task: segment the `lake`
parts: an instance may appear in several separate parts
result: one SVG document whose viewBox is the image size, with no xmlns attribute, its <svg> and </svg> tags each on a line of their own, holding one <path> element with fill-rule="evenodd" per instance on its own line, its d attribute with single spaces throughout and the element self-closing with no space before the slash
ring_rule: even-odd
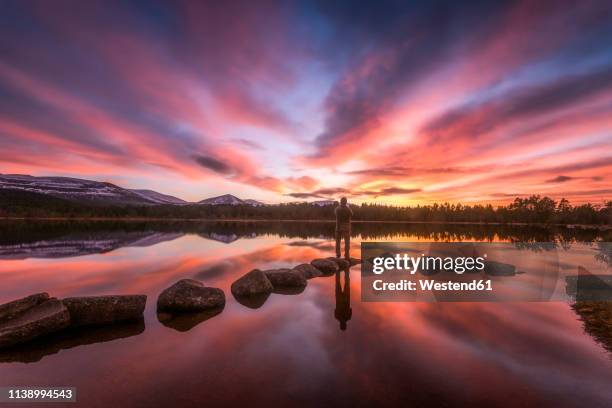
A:
<svg viewBox="0 0 612 408">
<path fill-rule="evenodd" d="M 361 303 L 360 265 L 351 268 L 350 273 L 312 279 L 302 293 L 292 295 L 272 294 L 260 308 L 249 308 L 235 301 L 229 290 L 232 282 L 249 270 L 289 267 L 320 257 L 333 256 L 333 224 L 274 222 L 154 222 L 28 222 L 4 221 L 0 225 L 0 303 L 45 290 L 55 297 L 113 294 L 146 294 L 148 298 L 144 321 L 65 333 L 0 353 L 0 386 L 76 386 L 78 405 L 94 407 L 125 406 L 309 406 L 314 405 L 369 406 L 373 404 L 392 406 L 562 406 L 603 407 L 612 405 L 612 353 L 596 334 L 587 330 L 569 302 L 450 303 Z M 469 225 L 363 223 L 354 226 L 350 253 L 359 258 L 361 241 L 400 241 L 556 242 L 564 275 L 575 274 L 578 267 L 611 273 L 609 248 L 602 250 L 601 242 L 610 240 L 610 231 Z M 221 313 L 169 321 L 159 318 L 154 307 L 160 291 L 182 278 L 194 278 L 225 291 L 227 302 Z M 584 256 L 570 256 L 572 250 Z"/>
</svg>

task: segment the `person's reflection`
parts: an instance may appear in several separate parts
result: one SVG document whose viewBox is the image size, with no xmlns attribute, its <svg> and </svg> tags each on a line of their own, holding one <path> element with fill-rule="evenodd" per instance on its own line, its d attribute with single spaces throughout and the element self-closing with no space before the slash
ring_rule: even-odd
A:
<svg viewBox="0 0 612 408">
<path fill-rule="evenodd" d="M 335 317 L 340 323 L 340 330 L 346 330 L 348 320 L 350 320 L 352 315 L 352 310 L 350 304 L 350 273 L 348 267 L 336 272 L 336 279 L 335 294 L 336 300 Z M 340 274 L 344 274 L 344 285 L 342 286 L 340 279 Z"/>
</svg>

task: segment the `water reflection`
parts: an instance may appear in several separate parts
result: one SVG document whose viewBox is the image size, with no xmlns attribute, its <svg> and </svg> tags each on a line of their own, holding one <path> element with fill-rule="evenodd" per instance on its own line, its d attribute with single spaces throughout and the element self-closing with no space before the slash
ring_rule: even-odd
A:
<svg viewBox="0 0 612 408">
<path fill-rule="evenodd" d="M 591 336 L 609 352 L 612 354 L 612 301 L 579 301 L 572 305 L 572 308 L 580 318 L 583 323 L 585 333 Z"/>
<path fill-rule="evenodd" d="M 350 284 L 350 268 L 348 267 L 341 270 L 337 271 L 335 275 L 335 297 L 336 303 L 334 313 L 335 318 L 339 321 L 341 330 L 347 330 L 347 322 L 352 318 L 351 300 L 350 295 L 351 291 Z M 344 283 L 341 282 L 341 274 L 344 278 Z"/>
<path fill-rule="evenodd" d="M 77 347 L 99 343 L 107 342 L 139 335 L 145 331 L 145 324 L 143 319 L 135 321 L 127 321 L 109 325 L 77 328 L 63 331 L 19 345 L 6 349 L 0 350 L 0 362 L 5 363 L 11 362 L 32 363 L 37 362 L 49 355 L 59 353 L 60 351 Z"/>
<path fill-rule="evenodd" d="M 175 313 L 177 314 L 162 312 L 158 312 L 157 317 L 160 323 L 165 326 L 181 332 L 185 332 L 191 330 L 196 326 L 218 315 L 223 311 L 224 307 L 220 307 L 201 312 L 193 313 Z"/>
<path fill-rule="evenodd" d="M 113 222 L 106 221 L 92 222 L 53 222 L 38 221 L 34 223 L 0 220 L 0 259 L 58 258 L 108 252 L 124 247 L 145 247 L 180 238 L 188 234 L 194 234 L 205 239 L 231 245 L 241 240 L 276 234 L 280 238 L 299 238 L 304 241 L 294 241 L 289 245 L 324 245 L 328 248 L 334 248 L 330 243 L 312 242 L 312 239 L 334 239 L 334 227 L 333 223 L 267 222 Z M 350 236 L 365 241 L 396 240 L 398 236 L 409 236 L 413 239 L 438 242 L 475 241 L 489 242 L 502 241 L 515 243 L 519 248 L 537 251 L 550 249 L 547 245 L 566 249 L 576 242 L 593 242 L 598 248 L 600 261 L 610 263 L 612 251 L 612 229 L 578 229 L 476 224 L 470 225 L 456 224 L 354 223 Z"/>
<path fill-rule="evenodd" d="M 248 296 L 241 296 L 235 297 L 236 301 L 242 305 L 252 309 L 257 309 L 262 307 L 270 296 L 270 293 L 265 293 L 261 294 Z"/>
<path fill-rule="evenodd" d="M 249 306 L 229 295 L 222 315 L 184 321 L 158 315 L 152 301 L 145 311 L 146 326 L 123 335 L 95 336 L 96 340 L 73 340 L 42 345 L 21 354 L 1 354 L 0 374 L 1 384 L 69 384 L 79 388 L 79 403 L 74 406 L 201 406 L 203 400 L 212 406 L 309 406 L 314 401 L 327 401 L 330 405 L 383 406 L 543 406 L 611 406 L 609 386 L 612 381 L 612 360 L 597 338 L 605 331 L 577 320 L 583 311 L 573 311 L 567 303 L 364 303 L 358 298 L 363 281 L 357 265 L 350 273 L 340 272 L 332 278 L 313 278 L 299 296 L 270 295 Z M 252 269 L 282 269 L 334 255 L 333 225 L 266 223 L 165 223 L 95 224 L 83 227 L 72 224 L 22 225 L 0 226 L 0 246 L 28 245 L 59 240 L 94 241 L 123 234 L 182 234 L 150 246 L 124 246 L 78 256 L 8 259 L 0 260 L 0 303 L 45 290 L 58 297 L 115 293 L 142 293 L 155 300 L 161 291 L 181 278 L 196 278 L 229 294 L 232 282 Z M 608 264 L 595 258 L 607 248 L 598 244 L 607 237 L 607 231 L 569 231 L 485 226 L 354 225 L 351 252 L 359 258 L 361 240 L 417 241 L 460 240 L 523 242 L 551 241 L 572 247 L 572 251 L 558 250 L 560 283 L 582 266 L 594 274 L 609 274 Z M 528 273 L 496 278 L 528 283 Z M 344 323 L 351 332 L 338 330 Z M 34 364 L 17 364 L 21 361 L 38 361 Z M 546 250 L 532 246 L 523 250 Z M 274 387 L 274 393 L 260 391 Z"/>
</svg>

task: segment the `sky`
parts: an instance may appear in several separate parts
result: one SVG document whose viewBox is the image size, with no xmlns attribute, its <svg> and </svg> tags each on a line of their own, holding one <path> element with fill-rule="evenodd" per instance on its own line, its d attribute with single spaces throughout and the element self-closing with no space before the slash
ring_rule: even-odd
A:
<svg viewBox="0 0 612 408">
<path fill-rule="evenodd" d="M 505 204 L 520 196 L 539 194 L 576 203 L 602 203 L 612 197 L 612 4 L 608 1 L 445 2 L 441 1 L 174 1 L 57 1 L 1 0 L 0 27 L 0 173 L 77 177 L 111 182 L 123 187 L 151 189 L 192 201 L 227 193 L 271 203 L 348 197 L 350 201 L 408 205 L 448 202 Z"/>
</svg>

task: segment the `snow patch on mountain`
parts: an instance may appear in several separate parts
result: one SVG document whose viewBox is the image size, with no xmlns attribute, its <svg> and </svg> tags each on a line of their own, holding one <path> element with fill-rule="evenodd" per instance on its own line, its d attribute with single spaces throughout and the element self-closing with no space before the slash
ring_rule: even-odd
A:
<svg viewBox="0 0 612 408">
<path fill-rule="evenodd" d="M 210 198 L 199 201 L 198 204 L 215 205 L 242 205 L 261 206 L 265 204 L 259 202 L 255 200 L 249 199 L 243 200 L 233 195 L 229 194 L 219 196 Z"/>
<path fill-rule="evenodd" d="M 245 204 L 246 204 L 257 207 L 261 206 L 265 206 L 265 204 L 256 200 L 252 199 L 247 199 L 243 200 Z"/>
<path fill-rule="evenodd" d="M 318 207 L 328 206 L 332 206 L 336 204 L 336 202 L 332 200 L 318 200 L 320 201 L 316 201 L 310 202 L 311 205 L 320 206 Z"/>
<path fill-rule="evenodd" d="M 145 199 L 150 200 L 156 203 L 161 204 L 175 204 L 180 205 L 189 204 L 188 202 L 179 198 L 173 196 L 160 193 L 152 190 L 140 189 L 133 189 L 129 190 L 139 195 Z"/>
</svg>

